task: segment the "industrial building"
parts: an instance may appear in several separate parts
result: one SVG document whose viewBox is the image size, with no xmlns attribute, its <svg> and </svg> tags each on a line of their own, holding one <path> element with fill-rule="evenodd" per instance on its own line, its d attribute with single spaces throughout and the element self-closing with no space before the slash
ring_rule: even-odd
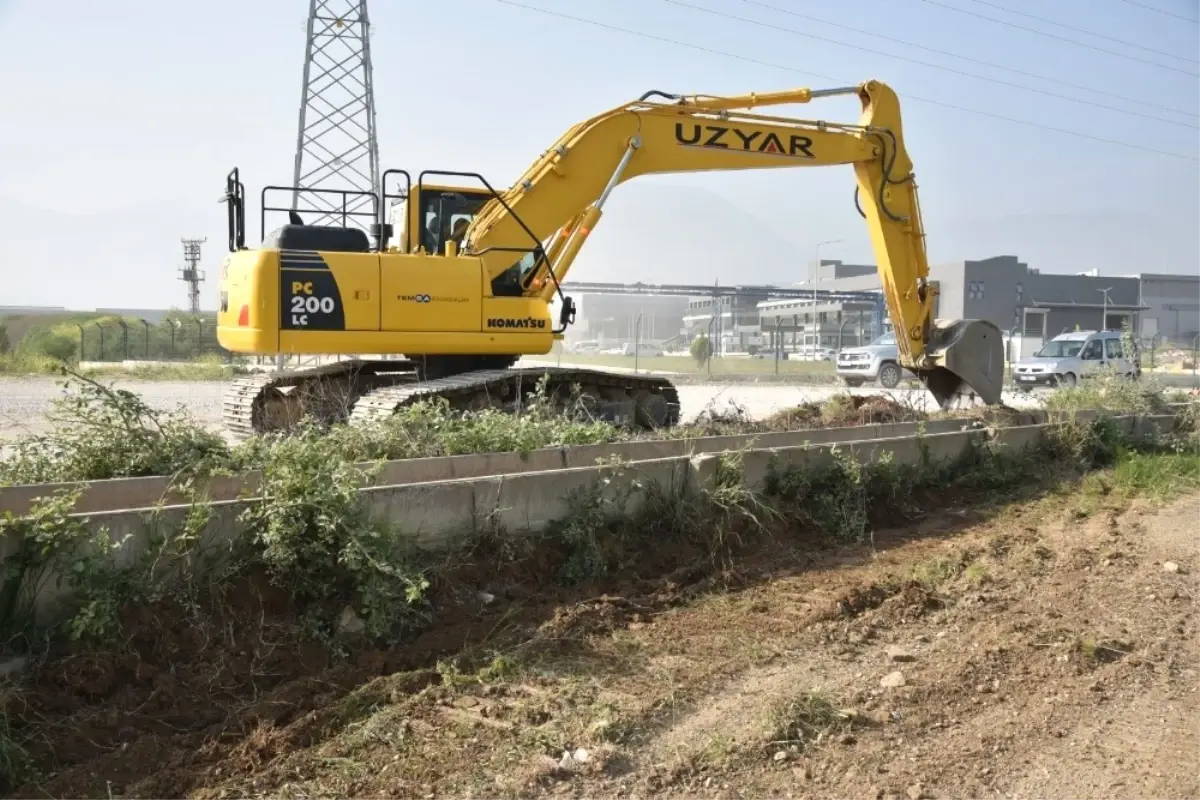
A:
<svg viewBox="0 0 1200 800">
<path fill-rule="evenodd" d="M 688 305 L 688 298 L 681 296 L 604 294 L 584 292 L 577 297 L 577 322 L 568 331 L 568 344 L 574 345 L 584 341 L 595 343 L 600 349 L 615 348 L 636 340 L 662 345 L 678 339 L 683 329 L 685 310 Z"/>
<path fill-rule="evenodd" d="M 1177 275 L 1153 273 L 1145 273 L 1140 276 L 1139 304 L 1142 308 L 1138 330 L 1140 336 L 1146 343 L 1189 345 L 1200 335 L 1200 275 Z"/>
<path fill-rule="evenodd" d="M 761 329 L 768 343 L 790 352 L 801 352 L 826 348 L 837 349 L 864 344 L 879 332 L 873 329 L 873 315 L 877 304 L 853 300 L 809 299 L 801 298 L 766 300 L 758 303 Z M 851 292 L 878 292 L 880 283 L 875 265 L 847 264 L 835 259 L 822 259 L 813 282 L 798 284 L 793 288 Z"/>
<path fill-rule="evenodd" d="M 1038 351 L 1045 339 L 1075 329 L 1121 330 L 1126 324 L 1139 332 L 1139 313 L 1147 311 L 1145 287 L 1161 287 L 1178 292 L 1185 282 L 1195 293 L 1195 303 L 1189 309 L 1176 293 L 1174 307 L 1164 301 L 1156 307 L 1176 309 L 1171 325 L 1190 325 L 1200 332 L 1200 278 L 1179 278 L 1175 276 L 1113 277 L 1082 273 L 1078 275 L 1047 275 L 1011 254 L 989 258 L 930 265 L 930 278 L 939 291 L 935 313 L 940 318 L 987 319 L 998 325 L 1009 343 L 1009 358 L 1021 357 Z M 801 299 L 759 302 L 762 331 L 771 331 L 777 324 L 784 333 L 784 348 L 791 349 L 851 347 L 871 335 L 869 326 L 870 302 L 814 302 Z M 822 260 L 820 273 L 812 288 L 833 291 L 881 291 L 875 266 Z"/>
<path fill-rule="evenodd" d="M 937 317 L 986 319 L 996 324 L 1009 338 L 1008 358 L 1013 360 L 1031 355 L 1048 339 L 1072 329 L 1121 330 L 1128 324 L 1133 331 L 1138 331 L 1138 313 L 1144 309 L 1139 300 L 1140 282 L 1137 277 L 1112 277 L 1093 274 L 1044 274 L 1010 254 L 981 260 L 967 260 L 930 266 L 930 277 L 937 282 L 939 293 L 936 312 Z"/>
<path fill-rule="evenodd" d="M 745 291 L 735 295 L 687 297 L 687 309 L 683 321 L 689 341 L 699 335 L 708 336 L 714 344 L 714 353 L 743 352 L 763 344 L 761 317 L 759 307 L 769 296 L 766 287 L 747 287 Z"/>
</svg>

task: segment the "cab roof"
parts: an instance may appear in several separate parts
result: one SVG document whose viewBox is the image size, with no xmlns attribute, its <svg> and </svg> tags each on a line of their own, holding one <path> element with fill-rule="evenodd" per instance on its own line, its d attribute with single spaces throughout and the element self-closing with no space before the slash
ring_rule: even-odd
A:
<svg viewBox="0 0 1200 800">
<path fill-rule="evenodd" d="M 1052 338 L 1051 341 L 1082 341 L 1098 334 L 1105 335 L 1120 335 L 1115 332 L 1100 332 L 1093 330 L 1085 331 L 1073 331 L 1061 334 Z"/>
</svg>

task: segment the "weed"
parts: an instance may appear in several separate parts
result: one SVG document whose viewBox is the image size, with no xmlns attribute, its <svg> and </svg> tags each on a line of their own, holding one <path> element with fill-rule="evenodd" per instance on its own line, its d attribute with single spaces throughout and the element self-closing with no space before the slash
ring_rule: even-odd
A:
<svg viewBox="0 0 1200 800">
<path fill-rule="evenodd" d="M 311 447 L 321 447 L 342 460 L 355 461 L 390 460 L 490 452 L 509 452 L 526 453 L 545 447 L 608 443 L 628 437 L 624 431 L 605 422 L 583 419 L 556 411 L 545 396 L 536 393 L 517 415 L 496 409 L 485 409 L 467 414 L 453 411 L 445 401 L 430 401 L 403 408 L 389 418 L 363 426 L 338 425 L 329 430 L 307 425 L 290 437 L 262 437 L 250 440 L 236 456 L 241 463 L 253 465 L 270 460 L 272 447 L 297 437 L 306 439 Z"/>
<path fill-rule="evenodd" d="M 1123 448 L 1115 460 L 1111 475 L 1112 487 L 1127 494 L 1147 495 L 1157 500 L 1176 496 L 1184 489 L 1200 486 L 1200 460 L 1192 453 L 1156 453 L 1132 452 Z"/>
<path fill-rule="evenodd" d="M 302 425 L 293 436 L 257 436 L 232 449 L 220 435 L 205 429 L 182 411 L 166 413 L 147 406 L 137 394 L 71 371 L 62 396 L 54 401 L 53 432 L 27 437 L 12 444 L 12 454 L 0 460 L 0 485 L 80 481 L 165 474 L 178 480 L 236 470 L 261 469 L 302 449 L 313 457 L 344 462 L 362 462 L 486 452 L 527 452 L 544 447 L 613 442 L 629 436 L 614 425 L 558 413 L 546 399 L 535 395 L 519 415 L 491 409 L 470 414 L 454 412 L 444 403 L 422 403 L 404 409 L 389 419 L 367 426 L 338 425 L 328 430 L 315 425 Z"/>
<path fill-rule="evenodd" d="M 36 598 L 53 582 L 61 584 L 73 595 L 75 609 L 66 619 L 65 628 L 72 639 L 108 639 L 117 629 L 120 601 L 129 595 L 131 571 L 112 566 L 113 556 L 122 543 L 112 541 L 105 529 L 94 533 L 79 519 L 69 516 L 78 495 L 77 491 L 60 493 L 37 499 L 28 513 L 18 516 L 6 511 L 0 519 L 0 539 L 15 542 L 15 552 L 10 552 L 0 566 L 0 635 L 7 644 L 23 643 L 27 649 L 37 636 Z"/>
<path fill-rule="evenodd" d="M 62 375 L 65 362 L 51 356 L 42 354 L 18 353 L 0 353 L 0 375 Z"/>
<path fill-rule="evenodd" d="M 1081 474 L 1092 468 L 1111 465 L 1119 454 L 1119 448 L 1123 435 L 1114 422 L 1108 416 L 1101 416 L 1090 422 L 1083 422 L 1070 418 L 1051 430 L 1044 444 L 1043 456 L 1060 463 L 1077 466 Z"/>
<path fill-rule="evenodd" d="M 28 774 L 31 766 L 28 752 L 13 735 L 10 726 L 7 711 L 0 709 L 0 790 L 7 792 L 20 785 Z"/>
<path fill-rule="evenodd" d="M 1130 380 L 1113 370 L 1096 373 L 1073 387 L 1062 387 L 1047 396 L 1043 401 L 1047 410 L 1071 414 L 1077 411 L 1091 409 L 1115 413 L 1137 413 L 1160 414 L 1168 411 L 1161 383 L 1154 376 L 1144 375 L 1136 381 Z"/>
<path fill-rule="evenodd" d="M 636 479 L 627 480 L 623 469 L 618 468 L 603 475 L 596 484 L 572 489 L 565 495 L 566 513 L 547 527 L 545 535 L 562 543 L 566 549 L 566 557 L 559 570 L 559 579 L 565 583 L 572 584 L 602 576 L 618 565 L 625 549 L 623 539 L 629 528 L 625 523 L 627 507 L 634 493 L 643 488 L 642 482 Z"/>
<path fill-rule="evenodd" d="M 1072 651 L 1077 655 L 1084 666 L 1093 669 L 1103 664 L 1113 662 L 1121 659 L 1132 651 L 1132 645 L 1124 641 L 1112 639 L 1105 639 L 1101 640 L 1086 636 L 1077 636 L 1072 641 L 1070 646 Z"/>
<path fill-rule="evenodd" d="M 774 470 L 768 475 L 765 488 L 766 494 L 776 499 L 784 509 L 784 514 L 795 521 L 815 527 L 841 539 L 861 542 L 868 530 L 867 507 L 867 488 L 864 483 L 862 466 L 854 454 L 847 454 L 835 447 L 831 450 L 832 458 L 826 463 L 803 468 Z"/>
<path fill-rule="evenodd" d="M 937 557 L 923 561 L 917 564 L 910 570 L 909 578 L 918 583 L 928 591 L 934 592 L 944 584 L 958 576 L 963 569 L 961 556 L 955 557 Z"/>
<path fill-rule="evenodd" d="M 778 514 L 745 485 L 743 464 L 744 454 L 740 452 L 727 452 L 718 454 L 716 468 L 711 485 L 706 488 L 702 502 L 704 527 L 713 532 L 709 548 L 712 559 L 728 556 L 730 549 L 729 535 L 737 536 L 737 532 L 742 523 L 748 524 L 756 533 L 765 533 Z"/>
<path fill-rule="evenodd" d="M 248 533 L 253 551 L 249 558 L 261 562 L 275 581 L 330 624 L 328 600 L 343 600 L 354 605 L 363 621 L 367 635 L 377 638 L 398 631 L 406 621 L 430 584 L 423 571 L 411 565 L 405 537 L 370 519 L 363 496 L 358 490 L 364 477 L 361 470 L 349 462 L 332 459 L 309 437 L 280 441 L 263 470 L 261 493 L 239 516 L 239 522 Z"/>
<path fill-rule="evenodd" d="M 971 586 L 981 586 L 991 581 L 991 576 L 987 568 L 983 563 L 977 561 L 968 565 L 962 574 L 964 578 Z"/>
<path fill-rule="evenodd" d="M 441 660 L 437 663 L 436 670 L 443 684 L 449 686 L 458 686 L 499 683 L 516 674 L 520 668 L 518 663 L 511 657 L 503 655 L 495 655 L 489 660 L 470 671 L 464 671 L 459 659 Z"/>
<path fill-rule="evenodd" d="M 810 691 L 796 696 L 774 706 L 768 711 L 769 743 L 773 745 L 795 745 L 802 749 L 836 730 L 849 730 L 853 721 L 853 715 L 841 712 L 824 693 Z"/>
</svg>

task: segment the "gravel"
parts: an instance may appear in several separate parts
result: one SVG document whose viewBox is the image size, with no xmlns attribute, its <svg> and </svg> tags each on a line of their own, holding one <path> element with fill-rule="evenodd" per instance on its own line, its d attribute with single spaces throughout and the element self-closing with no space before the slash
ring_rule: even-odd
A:
<svg viewBox="0 0 1200 800">
<path fill-rule="evenodd" d="M 12 378 L 0 378 L 0 441 L 14 439 L 26 434 L 46 431 L 51 425 L 45 414 L 52 411 L 51 401 L 62 395 L 61 379 L 46 377 Z M 226 384 L 218 381 L 206 382 L 116 380 L 114 386 L 137 392 L 152 407 L 170 411 L 182 405 L 201 423 L 215 427 L 220 425 L 221 399 Z"/>
</svg>

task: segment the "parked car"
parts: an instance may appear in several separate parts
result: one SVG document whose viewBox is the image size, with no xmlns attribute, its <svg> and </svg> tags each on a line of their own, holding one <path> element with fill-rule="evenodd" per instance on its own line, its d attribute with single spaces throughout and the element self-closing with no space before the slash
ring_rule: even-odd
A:
<svg viewBox="0 0 1200 800">
<path fill-rule="evenodd" d="M 1073 331 L 1054 337 L 1032 356 L 1017 362 L 1013 367 L 1013 380 L 1018 389 L 1026 391 L 1038 386 L 1074 386 L 1081 380 L 1102 371 L 1111 370 L 1131 380 L 1139 378 L 1141 373 L 1140 356 L 1135 343 L 1133 353 L 1126 353 L 1121 332 Z"/>
<path fill-rule="evenodd" d="M 836 364 L 836 374 L 850 387 L 860 386 L 865 383 L 878 381 L 884 388 L 895 388 L 904 377 L 916 377 L 912 372 L 900 366 L 898 359 L 898 347 L 893 333 L 886 333 L 864 346 L 843 349 L 837 353 Z"/>
<path fill-rule="evenodd" d="M 664 355 L 662 348 L 657 345 L 643 342 L 636 345 L 627 342 L 621 349 L 621 354 L 627 356 L 634 356 L 636 352 L 639 357 L 660 357 Z"/>
</svg>

